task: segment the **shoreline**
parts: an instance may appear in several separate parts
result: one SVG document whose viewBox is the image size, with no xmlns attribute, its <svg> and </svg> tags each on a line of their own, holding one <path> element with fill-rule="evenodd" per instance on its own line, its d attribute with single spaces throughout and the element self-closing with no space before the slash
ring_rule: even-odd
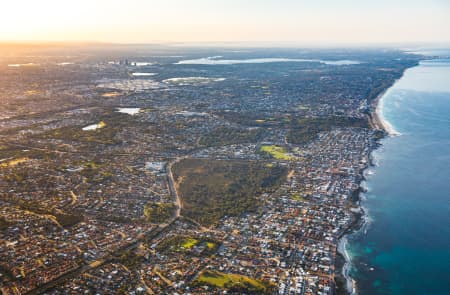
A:
<svg viewBox="0 0 450 295">
<path fill-rule="evenodd" d="M 385 96 L 392 87 L 396 84 L 398 80 L 394 83 L 394 84 L 379 94 L 373 103 L 375 106 L 375 110 L 371 112 L 371 116 L 372 122 L 371 122 L 374 126 L 376 130 L 381 130 L 391 136 L 397 136 L 401 135 L 401 133 L 394 129 L 394 128 L 384 117 L 382 113 L 383 109 L 383 100 Z"/>
<path fill-rule="evenodd" d="M 391 123 L 386 120 L 383 115 L 383 100 L 386 95 L 392 87 L 396 85 L 398 81 L 402 79 L 405 73 L 409 68 L 404 70 L 404 71 L 400 77 L 394 81 L 394 83 L 378 94 L 376 98 L 370 103 L 370 111 L 368 115 L 369 121 L 370 126 L 375 130 L 383 132 L 384 136 L 378 139 L 385 137 L 386 135 L 393 136 L 398 136 L 402 134 L 394 128 Z M 369 154 L 373 151 L 371 150 Z"/>
<path fill-rule="evenodd" d="M 370 103 L 370 111 L 368 115 L 369 123 L 372 129 L 381 133 L 372 138 L 373 142 L 368 153 L 368 164 L 359 171 L 362 177 L 358 184 L 359 188 L 354 192 L 353 199 L 353 203 L 358 206 L 359 212 L 354 213 L 354 220 L 350 223 L 348 227 L 338 238 L 337 253 L 335 267 L 336 267 L 335 280 L 335 294 L 340 295 L 357 295 L 357 283 L 355 279 L 351 277 L 349 273 L 351 268 L 351 257 L 346 248 L 348 240 L 347 236 L 354 234 L 364 228 L 367 223 L 369 217 L 367 211 L 361 206 L 361 193 L 367 191 L 361 185 L 365 177 L 364 172 L 371 167 L 377 166 L 373 163 L 372 152 L 381 146 L 380 140 L 389 136 L 397 136 L 401 135 L 383 116 L 382 112 L 383 108 L 383 99 L 390 89 L 403 77 L 405 70 L 400 77 L 394 83 L 378 94 L 376 98 Z"/>
<path fill-rule="evenodd" d="M 392 278 L 392 274 L 400 273 L 403 280 L 407 279 L 409 275 L 406 269 L 399 270 L 391 264 L 384 269 L 384 263 L 378 263 L 376 256 L 386 253 L 390 253 L 388 249 L 381 247 L 374 246 L 372 243 L 378 244 L 384 242 L 383 227 L 377 223 L 370 227 L 370 218 L 375 213 L 367 211 L 366 207 L 370 210 L 375 207 L 385 210 L 387 208 L 379 208 L 379 203 L 367 202 L 364 193 L 356 205 L 357 205 L 365 211 L 366 220 L 364 220 L 361 228 L 352 227 L 351 223 L 349 226 L 350 233 L 343 235 L 339 240 L 338 249 L 339 253 L 336 259 L 336 283 L 337 289 L 334 295 L 352 295 L 361 294 L 365 292 L 386 292 L 392 288 L 396 288 L 403 285 L 396 280 Z M 376 197 L 371 193 L 368 198 L 383 198 L 377 194 L 379 186 L 383 186 L 387 181 L 389 185 L 383 188 L 383 195 L 387 191 L 391 191 L 391 187 L 397 186 L 396 182 L 390 183 L 390 178 L 385 175 L 380 178 L 376 178 L 369 177 L 372 169 L 383 175 L 387 171 L 379 171 L 380 168 L 371 168 L 377 165 L 379 155 L 389 162 L 397 158 L 401 154 L 402 150 L 408 143 L 400 139 L 397 152 L 397 140 L 395 137 L 401 135 L 386 119 L 383 114 L 389 115 L 386 118 L 399 118 L 398 123 L 401 128 L 404 118 L 396 117 L 406 108 L 412 107 L 412 111 L 424 106 L 419 104 L 405 104 L 395 105 L 397 97 L 414 101 L 414 95 L 407 91 L 414 91 L 414 88 L 409 89 L 410 76 L 417 78 L 417 72 L 412 69 L 413 75 L 406 75 L 405 80 L 397 84 L 400 79 L 404 78 L 406 71 L 392 86 L 385 90 L 376 97 L 370 106 L 370 112 L 368 115 L 372 129 L 380 131 L 380 137 L 373 138 L 376 144 L 370 147 L 368 152 L 370 161 L 364 171 L 364 179 L 370 181 L 360 183 L 359 187 L 369 186 L 373 186 Z M 434 128 L 433 121 L 428 125 L 422 121 L 418 121 L 426 126 L 427 128 L 416 133 L 413 128 L 404 128 L 406 134 L 419 137 L 426 132 L 430 132 L 428 128 Z M 411 262 L 412 257 L 405 257 L 396 253 L 390 258 L 395 259 L 395 263 L 404 265 Z M 394 146 L 394 151 L 387 156 L 384 152 L 376 151 L 380 146 L 388 144 Z M 423 293 L 427 287 L 421 283 L 417 283 L 414 287 L 405 288 L 403 291 L 409 294 L 420 288 Z M 408 165 L 410 161 L 406 160 L 395 164 L 395 168 L 399 170 L 398 174 L 394 174 L 394 176 L 401 174 L 402 164 Z M 430 275 L 429 280 L 438 286 L 442 280 Z M 389 244 L 389 248 L 397 246 L 401 247 L 405 245 L 404 240 L 399 240 L 403 242 Z M 424 73 L 429 74 L 434 73 L 434 70 L 419 71 L 419 75 Z M 441 266 L 441 259 L 432 257 L 436 260 L 436 265 Z M 427 174 L 418 176 L 417 180 L 426 179 Z M 413 278 L 419 282 L 422 277 L 418 274 L 414 273 L 417 277 Z M 440 91 L 434 91 L 432 87 L 428 92 L 432 95 Z M 432 142 L 439 150 L 440 141 Z M 398 89 L 403 89 L 402 85 L 407 85 L 404 92 L 398 92 Z M 396 225 L 395 220 L 389 220 L 389 224 Z M 366 236 L 367 229 L 372 227 L 368 236 Z M 370 247 L 366 254 L 364 250 L 365 246 Z M 343 282 L 338 282 L 337 277 L 342 277 Z M 383 197 L 387 199 L 393 196 L 388 194 Z M 415 156 L 414 153 L 407 155 L 411 158 Z M 437 226 L 440 221 L 438 219 L 434 221 Z M 422 260 L 416 267 L 423 265 Z M 442 112 L 437 112 L 437 119 Z M 393 123 L 397 126 L 396 120 L 392 120 Z M 385 105 L 387 109 L 383 109 L 383 101 Z M 413 117 L 405 120 L 416 119 Z M 414 189 L 409 192 L 414 194 Z M 372 275 L 369 271 L 375 271 Z M 413 83 L 417 81 L 412 78 Z M 415 233 L 414 228 L 410 230 Z M 420 206 L 420 203 L 413 205 Z M 419 67 L 420 70 L 420 65 L 411 68 Z M 432 267 L 431 271 L 436 270 Z M 394 235 L 399 233 L 393 232 Z"/>
</svg>

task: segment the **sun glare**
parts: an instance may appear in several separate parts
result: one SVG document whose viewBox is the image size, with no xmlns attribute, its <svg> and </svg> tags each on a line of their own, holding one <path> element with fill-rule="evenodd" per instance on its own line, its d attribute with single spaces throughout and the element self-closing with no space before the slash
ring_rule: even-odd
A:
<svg viewBox="0 0 450 295">
<path fill-rule="evenodd" d="M 420 40 L 424 41 L 441 40 L 443 36 L 449 37 L 450 23 L 448 16 L 450 5 L 434 0 L 428 7 L 416 2 L 409 4 L 407 11 L 399 2 L 387 3 L 383 0 L 376 4 L 366 1 L 349 0 L 340 2 L 326 1 L 320 5 L 312 1 L 285 0 L 281 1 L 269 0 L 256 1 L 218 0 L 213 1 L 199 0 L 135 0 L 121 1 L 117 0 L 73 1 L 49 0 L 2 0 L 0 7 L 2 14 L 0 18 L 0 41 L 36 41 L 40 40 L 55 41 L 76 41 L 139 42 L 170 41 L 182 42 L 211 41 L 320 41 L 397 42 Z"/>
</svg>

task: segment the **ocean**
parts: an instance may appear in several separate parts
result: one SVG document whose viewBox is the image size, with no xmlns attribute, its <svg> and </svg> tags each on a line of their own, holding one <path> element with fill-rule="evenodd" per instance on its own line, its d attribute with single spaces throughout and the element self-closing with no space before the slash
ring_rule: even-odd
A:
<svg viewBox="0 0 450 295">
<path fill-rule="evenodd" d="M 349 236 L 346 246 L 347 251 L 351 259 L 349 274 L 356 282 L 357 293 L 365 295 L 380 294 L 412 295 L 417 294 L 426 295 L 450 294 L 450 59 L 442 58 L 423 61 L 416 67 L 407 70 L 402 78 L 386 92 L 380 102 L 382 116 L 395 130 L 398 135 L 384 138 L 381 142 L 382 146 L 373 152 L 372 156 L 375 166 L 366 170 L 366 180 L 362 185 L 367 188 L 367 192 L 361 195 L 361 203 L 367 213 L 367 222 L 360 231 Z"/>
</svg>

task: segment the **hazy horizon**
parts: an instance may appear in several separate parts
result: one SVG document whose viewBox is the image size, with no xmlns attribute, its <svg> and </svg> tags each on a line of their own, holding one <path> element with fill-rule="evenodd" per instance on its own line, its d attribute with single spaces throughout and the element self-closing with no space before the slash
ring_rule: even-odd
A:
<svg viewBox="0 0 450 295">
<path fill-rule="evenodd" d="M 152 1 L 134 0 L 128 1 L 108 0 L 67 2 L 52 0 L 32 1 L 21 0 L 2 3 L 4 14 L 0 20 L 0 43 L 31 42 L 84 42 L 131 44 L 177 43 L 200 44 L 223 43 L 309 45 L 339 45 L 352 44 L 359 45 L 428 43 L 441 44 L 450 44 L 450 2 L 443 0 L 422 1 L 418 0 L 407 1 L 403 0 L 394 1 L 382 0 L 375 2 L 366 0 L 322 1 L 268 0 L 256 1 L 218 0 L 214 1 L 200 0 L 183 1 L 179 0 Z"/>
</svg>

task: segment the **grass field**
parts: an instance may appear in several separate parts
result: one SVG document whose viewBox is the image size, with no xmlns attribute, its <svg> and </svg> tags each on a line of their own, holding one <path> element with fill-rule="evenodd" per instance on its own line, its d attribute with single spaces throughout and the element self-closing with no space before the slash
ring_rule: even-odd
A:
<svg viewBox="0 0 450 295">
<path fill-rule="evenodd" d="M 5 162 L 1 162 L 0 165 L 0 167 L 13 167 L 25 162 L 27 162 L 29 159 L 26 157 L 21 157 L 23 158 L 19 158 Z"/>
<path fill-rule="evenodd" d="M 285 147 L 282 147 L 274 145 L 264 145 L 260 147 L 260 151 L 264 153 L 268 154 L 275 159 L 280 160 L 284 160 L 288 161 L 295 160 L 295 157 L 288 155 Z"/>
<path fill-rule="evenodd" d="M 195 250 L 196 255 L 207 256 L 213 254 L 217 250 L 219 246 L 218 242 L 217 242 L 212 239 L 207 237 L 197 236 L 187 236 L 179 235 L 168 238 L 163 241 L 158 245 L 157 250 L 164 253 L 177 252 L 188 252 L 193 253 L 194 247 L 197 247 L 196 252 Z"/>
<path fill-rule="evenodd" d="M 197 284 L 204 284 L 208 285 L 222 289 L 229 289 L 244 292 L 248 292 L 262 294 L 266 293 L 270 289 L 271 285 L 265 282 L 260 281 L 243 275 L 236 274 L 232 274 L 224 273 L 216 271 L 205 271 L 199 275 L 195 282 Z"/>
<path fill-rule="evenodd" d="M 293 200 L 298 201 L 306 201 L 306 200 L 303 196 L 296 194 L 297 195 L 293 195 L 292 198 Z"/>
<path fill-rule="evenodd" d="M 190 249 L 197 245 L 200 242 L 196 239 L 192 238 L 187 238 L 181 242 L 180 247 L 184 249 Z"/>
</svg>

